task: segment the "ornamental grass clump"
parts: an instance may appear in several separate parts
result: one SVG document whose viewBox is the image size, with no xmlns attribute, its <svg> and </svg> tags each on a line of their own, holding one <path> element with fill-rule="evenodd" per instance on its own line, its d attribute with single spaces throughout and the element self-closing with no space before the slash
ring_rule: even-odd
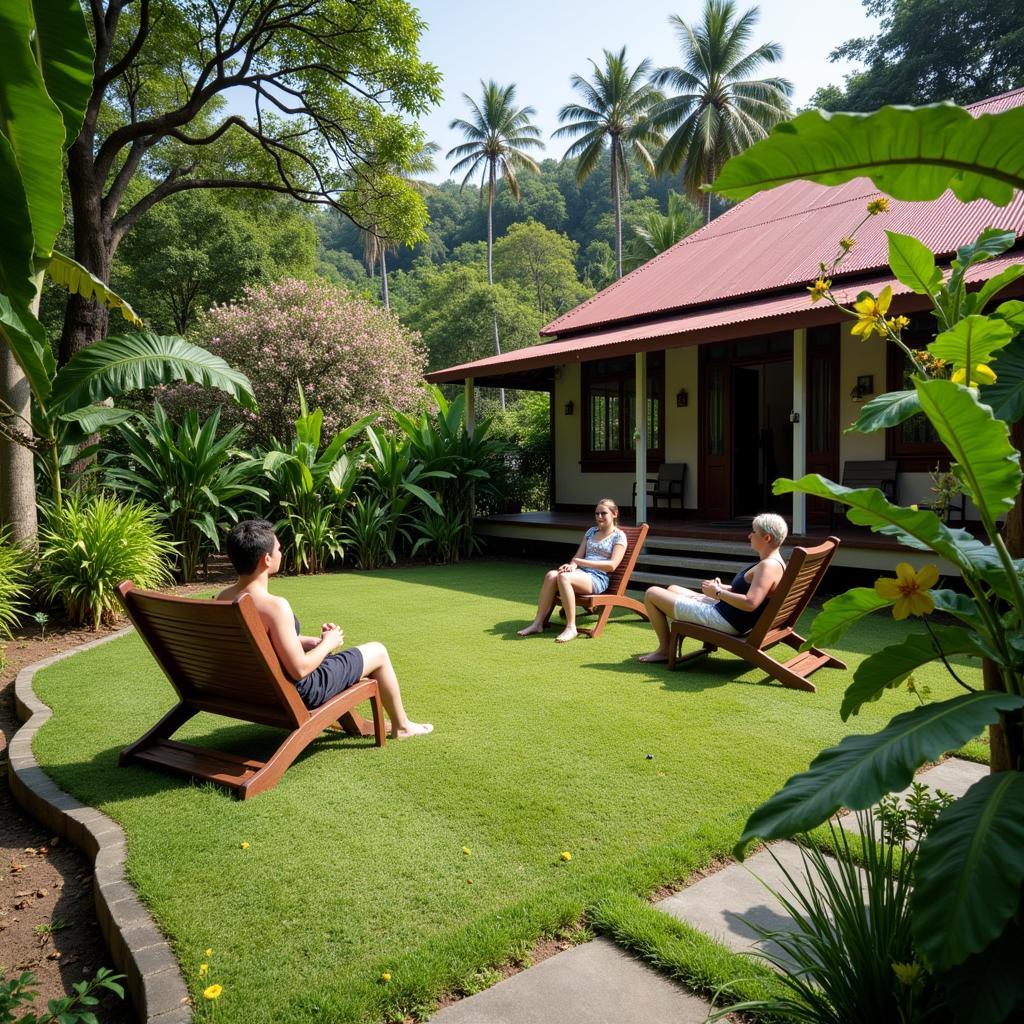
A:
<svg viewBox="0 0 1024 1024">
<path fill-rule="evenodd" d="M 114 622 L 119 606 L 115 588 L 122 580 L 129 579 L 142 588 L 154 588 L 171 582 L 175 546 L 161 530 L 156 512 L 151 506 L 135 501 L 121 502 L 104 494 L 89 497 L 75 494 L 58 509 L 51 507 L 45 511 L 45 523 L 40 529 L 40 585 L 47 599 L 62 603 L 70 620 L 77 625 L 88 625 L 94 630 Z"/>
<path fill-rule="evenodd" d="M 30 552 L 10 541 L 9 536 L 5 530 L 0 530 L 0 637 L 9 637 L 11 628 L 16 624 L 20 615 L 24 612 L 29 590 L 28 575 L 34 557 Z"/>
<path fill-rule="evenodd" d="M 324 410 L 323 435 L 329 438 L 360 418 L 387 409 L 415 412 L 426 403 L 421 387 L 427 354 L 418 334 L 403 327 L 397 317 L 373 303 L 325 282 L 283 281 L 247 289 L 239 302 L 212 307 L 199 326 L 199 336 L 208 349 L 249 375 L 260 412 L 224 407 L 224 424 L 244 423 L 246 444 L 269 448 L 273 438 L 286 438 L 300 412 L 296 387 L 301 381 L 309 407 Z M 220 397 L 191 386 L 176 386 L 162 398 L 172 418 L 178 419 L 186 408 L 196 407 L 206 415 Z"/>
</svg>

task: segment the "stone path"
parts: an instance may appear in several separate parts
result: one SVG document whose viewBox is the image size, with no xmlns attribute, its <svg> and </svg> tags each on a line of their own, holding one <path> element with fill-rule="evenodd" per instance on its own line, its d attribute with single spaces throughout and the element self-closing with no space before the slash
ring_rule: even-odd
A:
<svg viewBox="0 0 1024 1024">
<path fill-rule="evenodd" d="M 478 994 L 445 1008 L 432 1018 L 432 1024 L 622 1024 L 700 1024 L 711 1010 L 710 1004 L 623 951 L 607 939 L 601 938 L 561 953 Z M 745 917 L 771 928 L 785 927 L 788 922 L 754 873 L 776 888 L 785 888 L 785 878 L 772 855 L 763 850 L 742 864 L 732 864 L 656 904 L 659 909 L 695 926 L 738 953 L 752 949 L 756 934 L 738 918 Z M 919 781 L 959 796 L 989 770 L 984 766 L 953 758 L 918 775 Z M 778 843 L 771 850 L 794 877 L 802 876 L 801 856 L 793 843 Z M 842 819 L 847 826 L 853 825 L 852 815 Z"/>
</svg>

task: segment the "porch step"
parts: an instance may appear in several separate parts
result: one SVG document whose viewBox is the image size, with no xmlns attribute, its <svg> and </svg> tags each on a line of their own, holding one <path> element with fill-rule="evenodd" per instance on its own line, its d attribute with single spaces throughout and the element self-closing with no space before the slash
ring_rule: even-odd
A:
<svg viewBox="0 0 1024 1024">
<path fill-rule="evenodd" d="M 631 579 L 640 587 L 678 585 L 698 589 L 702 580 L 717 577 L 728 580 L 752 561 L 752 553 L 747 543 L 722 539 L 695 537 L 670 537 L 649 533 Z"/>
<path fill-rule="evenodd" d="M 704 577 L 699 577 L 634 571 L 631 576 L 628 589 L 637 589 L 642 590 L 650 586 L 664 586 L 677 585 L 699 590 L 701 581 Z"/>
<path fill-rule="evenodd" d="M 710 559 L 703 558 L 682 553 L 673 555 L 660 555 L 650 554 L 645 547 L 638 560 L 641 565 L 676 568 L 684 567 L 688 570 L 705 572 L 705 578 L 721 575 L 731 568 L 738 569 L 749 564 L 752 559 L 744 554 L 745 562 L 736 561 L 735 566 L 730 559 L 721 556 Z"/>
<path fill-rule="evenodd" d="M 650 532 L 645 543 L 645 550 L 663 550 L 693 552 L 716 553 L 734 556 L 738 558 L 747 557 L 751 552 L 749 544 L 740 541 L 720 540 L 707 538 L 659 536 L 656 532 Z"/>
</svg>

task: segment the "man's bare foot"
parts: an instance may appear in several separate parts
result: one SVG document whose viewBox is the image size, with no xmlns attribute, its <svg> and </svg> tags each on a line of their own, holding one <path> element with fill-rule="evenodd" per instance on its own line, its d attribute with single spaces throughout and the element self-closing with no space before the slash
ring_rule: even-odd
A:
<svg viewBox="0 0 1024 1024">
<path fill-rule="evenodd" d="M 575 627 L 568 627 L 554 639 L 556 643 L 566 643 L 572 641 L 578 636 L 578 632 Z"/>
<path fill-rule="evenodd" d="M 429 734 L 433 731 L 433 725 L 429 723 L 415 723 L 410 721 L 406 727 L 393 731 L 391 737 L 393 739 L 402 739 Z"/>
<path fill-rule="evenodd" d="M 523 637 L 534 634 L 542 633 L 546 627 L 542 624 L 532 623 L 528 626 L 516 632 L 518 636 Z"/>
<path fill-rule="evenodd" d="M 667 662 L 668 658 L 667 654 L 664 653 L 659 650 L 640 656 L 638 660 L 642 663 L 662 663 Z"/>
</svg>

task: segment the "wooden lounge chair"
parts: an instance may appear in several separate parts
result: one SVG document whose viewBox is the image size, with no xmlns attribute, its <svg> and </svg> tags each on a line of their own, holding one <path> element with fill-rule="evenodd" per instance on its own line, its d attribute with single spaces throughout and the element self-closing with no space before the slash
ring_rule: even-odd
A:
<svg viewBox="0 0 1024 1024">
<path fill-rule="evenodd" d="M 314 738 L 334 723 L 352 735 L 374 735 L 377 747 L 385 744 L 385 723 L 375 679 L 364 679 L 311 712 L 303 704 L 292 681 L 286 676 L 249 595 L 231 601 L 189 599 L 140 590 L 126 580 L 117 589 L 125 610 L 179 696 L 179 702 L 150 731 L 121 752 L 119 763 L 140 762 L 223 785 L 244 800 L 275 786 L 288 767 Z M 183 724 L 202 711 L 288 730 L 288 734 L 265 763 L 227 752 L 177 742 L 170 738 Z M 368 699 L 372 702 L 373 726 L 352 711 L 356 705 Z"/>
<path fill-rule="evenodd" d="M 700 624 L 673 621 L 670 631 L 668 667 L 672 668 L 703 657 L 720 647 L 763 669 L 786 687 L 815 692 L 815 687 L 807 678 L 820 667 L 847 668 L 842 661 L 816 648 L 801 653 L 783 664 L 765 652 L 780 642 L 797 650 L 806 640 L 795 631 L 796 623 L 822 580 L 840 541 L 832 535 L 820 546 L 809 548 L 798 547 L 793 550 L 785 571 L 753 629 L 745 635 L 731 635 Z M 702 649 L 680 658 L 682 642 L 687 636 L 703 642 Z"/>
<path fill-rule="evenodd" d="M 599 638 L 615 607 L 622 607 L 632 610 L 648 621 L 646 609 L 642 602 L 626 596 L 626 589 L 649 529 L 649 525 L 645 523 L 637 527 L 619 527 L 627 537 L 627 549 L 618 567 L 609 576 L 609 587 L 602 595 L 577 596 L 577 609 L 587 612 L 596 612 L 600 615 L 593 627 L 583 627 L 577 624 L 577 631 L 592 638 Z M 560 598 L 556 597 L 556 605 L 560 605 Z M 550 618 L 550 612 L 545 624 Z"/>
</svg>

